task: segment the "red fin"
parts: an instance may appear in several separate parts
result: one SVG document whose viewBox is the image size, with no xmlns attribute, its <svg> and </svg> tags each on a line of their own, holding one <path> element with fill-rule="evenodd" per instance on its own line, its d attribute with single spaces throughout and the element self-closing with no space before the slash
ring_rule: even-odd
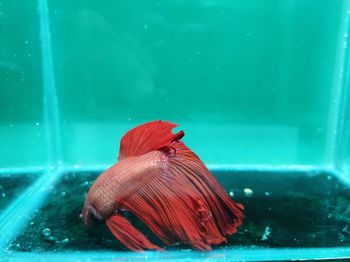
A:
<svg viewBox="0 0 350 262">
<path fill-rule="evenodd" d="M 176 141 L 180 139 L 184 136 L 183 130 L 175 134 L 172 133 L 172 129 L 178 125 L 170 122 L 164 122 L 160 120 L 156 120 L 158 121 L 149 122 L 138 126 L 128 131 L 122 138 L 120 144 L 120 148 L 119 155 L 118 159 L 121 160 L 128 157 L 137 156 L 147 153 L 154 150 L 157 150 L 163 147 L 169 146 L 171 142 Z"/>
<path fill-rule="evenodd" d="M 220 233 L 215 225 L 214 221 L 210 217 L 210 210 L 207 215 L 203 216 L 202 211 L 199 207 L 197 198 L 199 195 L 188 186 L 172 188 L 177 183 L 166 183 L 163 177 L 154 180 L 145 186 L 138 192 L 124 202 L 123 206 L 132 212 L 142 220 L 149 226 L 151 230 L 167 244 L 184 243 L 191 245 L 195 248 L 201 250 L 211 250 L 210 244 L 225 242 L 225 238 Z"/>
<path fill-rule="evenodd" d="M 235 203 L 228 195 L 212 174 L 206 167 L 203 162 L 199 159 L 197 155 L 181 142 L 175 142 L 173 146 L 177 152 L 176 157 L 169 159 L 174 173 L 180 175 L 184 175 L 188 181 L 196 186 L 196 187 L 206 199 L 207 202 L 214 216 L 218 227 L 223 235 L 230 235 L 236 232 L 237 227 L 241 225 L 244 217 L 243 212 L 243 205 Z"/>
<path fill-rule="evenodd" d="M 136 251 L 142 251 L 145 249 L 153 249 L 157 250 L 162 251 L 163 249 L 151 243 L 142 233 L 129 223 L 129 222 L 125 217 L 120 214 L 114 214 L 106 220 L 106 224 L 115 237 L 127 247 L 131 250 Z"/>
<path fill-rule="evenodd" d="M 226 241 L 225 236 L 236 232 L 236 228 L 242 223 L 243 217 L 243 206 L 232 201 L 224 190 L 198 157 L 180 141 L 175 141 L 168 146 L 175 150 L 177 154 L 173 154 L 171 150 L 163 150 L 168 157 L 166 165 L 160 168 L 162 172 L 122 202 L 121 205 L 132 212 L 142 220 L 157 235 L 167 244 L 172 244 L 178 242 L 187 243 L 200 250 L 211 250 L 210 244 L 219 244 Z"/>
</svg>

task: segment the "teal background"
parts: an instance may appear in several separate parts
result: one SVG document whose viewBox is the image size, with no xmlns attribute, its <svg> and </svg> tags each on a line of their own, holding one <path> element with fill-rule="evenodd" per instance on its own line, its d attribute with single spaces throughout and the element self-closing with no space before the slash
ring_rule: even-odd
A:
<svg viewBox="0 0 350 262">
<path fill-rule="evenodd" d="M 347 31 L 348 1 L 323 0 L 319 1 L 284 0 L 212 1 L 143 1 L 135 2 L 90 0 L 86 1 L 47 1 L 49 21 L 40 21 L 37 2 L 28 0 L 19 9 L 14 1 L 3 1 L 1 7 L 1 37 L 0 98 L 1 106 L 0 167 L 41 166 L 52 164 L 51 146 L 59 147 L 53 163 L 87 166 L 113 164 L 116 159 L 120 137 L 130 128 L 138 124 L 155 119 L 169 120 L 178 123 L 186 134 L 184 141 L 209 165 L 278 166 L 283 165 L 348 166 L 349 156 L 349 132 L 341 128 L 350 116 L 345 111 L 347 86 L 345 65 Z M 43 23 L 47 23 L 52 57 L 42 57 L 43 38 L 39 33 Z M 54 85 L 46 85 L 41 72 L 46 72 L 53 68 L 51 80 Z M 47 95 L 55 96 L 58 104 L 43 106 L 44 100 L 53 101 Z M 52 132 L 57 133 L 59 143 L 50 143 Z M 45 111 L 55 111 L 44 122 Z"/>
</svg>

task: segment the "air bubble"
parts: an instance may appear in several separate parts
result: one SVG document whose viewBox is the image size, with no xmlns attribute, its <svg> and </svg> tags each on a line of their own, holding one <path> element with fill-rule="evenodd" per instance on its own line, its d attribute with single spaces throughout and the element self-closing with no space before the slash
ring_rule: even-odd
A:
<svg viewBox="0 0 350 262">
<path fill-rule="evenodd" d="M 244 188 L 244 190 L 243 191 L 245 196 L 247 197 L 251 197 L 254 193 L 252 189 L 248 188 Z"/>
<path fill-rule="evenodd" d="M 266 241 L 269 237 L 271 233 L 270 227 L 268 226 L 266 226 L 263 236 L 261 238 L 262 241 Z"/>
<path fill-rule="evenodd" d="M 69 241 L 69 239 L 67 238 L 64 239 L 60 242 L 63 244 L 67 244 Z"/>
<path fill-rule="evenodd" d="M 42 230 L 42 234 L 45 238 L 49 238 L 51 235 L 51 230 L 48 228 L 46 228 Z"/>
</svg>

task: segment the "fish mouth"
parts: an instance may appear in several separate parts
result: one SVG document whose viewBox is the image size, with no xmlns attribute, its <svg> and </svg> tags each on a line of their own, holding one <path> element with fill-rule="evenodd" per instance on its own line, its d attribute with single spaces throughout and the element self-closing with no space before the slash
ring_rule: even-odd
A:
<svg viewBox="0 0 350 262">
<path fill-rule="evenodd" d="M 91 204 L 86 204 L 88 205 L 85 205 L 80 215 L 78 216 L 85 222 L 83 223 L 87 226 L 92 225 L 94 220 L 103 220 L 103 218 L 98 212 L 95 207 Z"/>
</svg>

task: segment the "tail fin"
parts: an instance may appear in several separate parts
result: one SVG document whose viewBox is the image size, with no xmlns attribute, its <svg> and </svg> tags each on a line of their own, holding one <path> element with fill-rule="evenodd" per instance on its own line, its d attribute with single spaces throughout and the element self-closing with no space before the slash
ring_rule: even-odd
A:
<svg viewBox="0 0 350 262">
<path fill-rule="evenodd" d="M 228 195 L 197 155 L 179 140 L 185 135 L 183 131 L 173 134 L 172 129 L 177 125 L 169 122 L 155 121 L 138 126 L 126 133 L 121 141 L 119 159 L 141 155 L 154 150 L 161 150 L 164 154 L 165 160 L 154 166 L 156 174 L 152 178 L 123 200 L 119 201 L 118 205 L 132 212 L 144 222 L 165 244 L 186 243 L 199 250 L 210 250 L 212 244 L 219 244 L 226 241 L 226 237 L 236 232 L 237 227 L 241 225 L 244 217 L 242 205 L 234 202 Z M 116 237 L 130 249 L 138 251 L 145 249 L 153 249 L 160 250 L 160 248 L 149 242 L 144 235 L 135 228 L 123 217 L 117 214 L 107 220 L 107 225 Z"/>
<path fill-rule="evenodd" d="M 171 142 L 171 147 L 176 150 L 176 154 L 172 154 L 169 150 L 164 150 L 168 157 L 167 163 L 160 173 L 129 197 L 120 203 L 123 207 L 132 212 L 137 216 L 166 244 L 173 244 L 178 242 L 190 244 L 196 249 L 203 250 L 210 250 L 212 244 L 219 244 L 226 241 L 225 236 L 230 235 L 236 232 L 236 228 L 242 223 L 243 217 L 243 206 L 232 201 L 224 190 L 198 157 L 180 141 Z"/>
</svg>

